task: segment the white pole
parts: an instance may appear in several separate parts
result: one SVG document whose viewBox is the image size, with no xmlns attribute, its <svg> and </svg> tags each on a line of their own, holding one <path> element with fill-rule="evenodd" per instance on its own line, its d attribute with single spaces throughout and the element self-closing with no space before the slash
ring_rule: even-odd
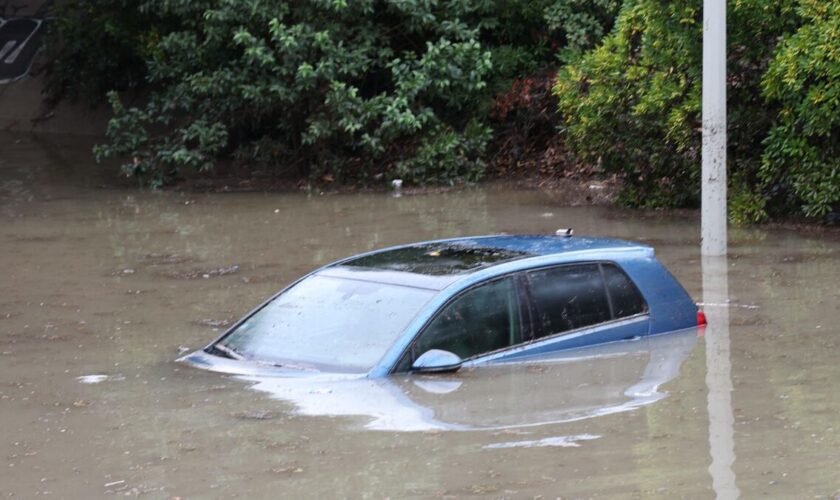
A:
<svg viewBox="0 0 840 500">
<path fill-rule="evenodd" d="M 725 255 L 727 246 L 726 139 L 726 0 L 704 0 L 703 9 L 702 146 L 701 243 L 702 255 Z"/>
</svg>

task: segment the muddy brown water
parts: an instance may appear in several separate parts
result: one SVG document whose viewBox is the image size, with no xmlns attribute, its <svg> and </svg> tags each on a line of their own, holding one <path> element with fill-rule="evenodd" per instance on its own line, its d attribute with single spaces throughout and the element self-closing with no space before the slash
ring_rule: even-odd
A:
<svg viewBox="0 0 840 500">
<path fill-rule="evenodd" d="M 2 135 L 0 147 L 0 498 L 104 498 L 122 496 L 153 498 L 432 498 L 635 498 L 712 497 L 833 498 L 840 494 L 840 321 L 838 294 L 840 240 L 831 233 L 752 229 L 732 230 L 729 261 L 700 262 L 697 213 L 668 214 L 563 205 L 562 195 L 493 186 L 429 195 L 183 194 L 114 187 L 109 174 L 91 166 L 88 145 L 75 140 Z M 202 347 L 228 324 L 294 278 L 315 267 L 348 254 L 416 240 L 500 232 L 544 233 L 572 225 L 578 234 L 603 235 L 648 242 L 697 301 L 705 301 L 711 325 L 700 338 L 696 332 L 571 355 L 545 363 L 482 368 L 444 377 L 411 377 L 343 382 L 240 378 L 197 370 L 174 362 L 183 351 Z"/>
</svg>

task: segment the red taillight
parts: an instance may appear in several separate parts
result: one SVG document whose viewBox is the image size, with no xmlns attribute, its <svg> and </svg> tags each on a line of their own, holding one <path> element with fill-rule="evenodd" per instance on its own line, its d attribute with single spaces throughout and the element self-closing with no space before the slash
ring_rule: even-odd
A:
<svg viewBox="0 0 840 500">
<path fill-rule="evenodd" d="M 697 326 L 706 326 L 707 324 L 706 316 L 702 310 L 698 310 L 697 315 Z"/>
</svg>

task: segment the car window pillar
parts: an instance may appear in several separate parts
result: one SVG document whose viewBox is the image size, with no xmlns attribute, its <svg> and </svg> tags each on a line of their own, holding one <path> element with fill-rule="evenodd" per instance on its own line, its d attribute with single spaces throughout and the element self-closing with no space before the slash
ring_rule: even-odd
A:
<svg viewBox="0 0 840 500">
<path fill-rule="evenodd" d="M 601 283 L 604 289 L 607 299 L 609 310 L 610 319 L 616 319 L 615 309 L 613 304 L 612 295 L 607 285 L 606 279 L 604 274 L 603 263 L 598 263 L 599 274 L 601 278 Z"/>
</svg>

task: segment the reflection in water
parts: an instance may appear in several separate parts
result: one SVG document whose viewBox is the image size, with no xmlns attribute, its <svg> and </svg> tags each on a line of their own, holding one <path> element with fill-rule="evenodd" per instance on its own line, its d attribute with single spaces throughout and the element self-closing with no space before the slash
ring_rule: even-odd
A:
<svg viewBox="0 0 840 500">
<path fill-rule="evenodd" d="M 696 344 L 696 331 L 692 330 L 545 355 L 526 363 L 510 363 L 484 366 L 450 375 L 417 376 L 413 375 L 376 379 L 337 380 L 328 376 L 299 377 L 295 378 L 245 376 L 241 378 L 255 383 L 252 388 L 293 404 L 300 414 L 328 416 L 364 416 L 371 420 L 364 426 L 369 429 L 399 431 L 447 430 L 500 430 L 576 421 L 633 410 L 660 400 L 668 395 L 658 388 L 678 375 L 680 366 Z"/>
<path fill-rule="evenodd" d="M 727 256 L 704 256 L 702 260 L 703 282 L 703 296 L 708 324 L 705 330 L 707 373 L 706 382 L 708 389 L 707 404 L 709 419 L 709 441 L 712 460 L 709 470 L 713 480 L 713 487 L 718 499 L 735 499 L 740 495 L 733 467 L 735 459 L 734 440 L 734 418 L 731 397 L 733 386 L 731 376 L 729 314 L 729 297 Z"/>
<path fill-rule="evenodd" d="M 107 375 L 97 374 L 92 375 L 88 375 L 76 377 L 76 378 L 80 383 L 91 384 L 96 384 L 105 381 L 108 377 Z"/>
</svg>

